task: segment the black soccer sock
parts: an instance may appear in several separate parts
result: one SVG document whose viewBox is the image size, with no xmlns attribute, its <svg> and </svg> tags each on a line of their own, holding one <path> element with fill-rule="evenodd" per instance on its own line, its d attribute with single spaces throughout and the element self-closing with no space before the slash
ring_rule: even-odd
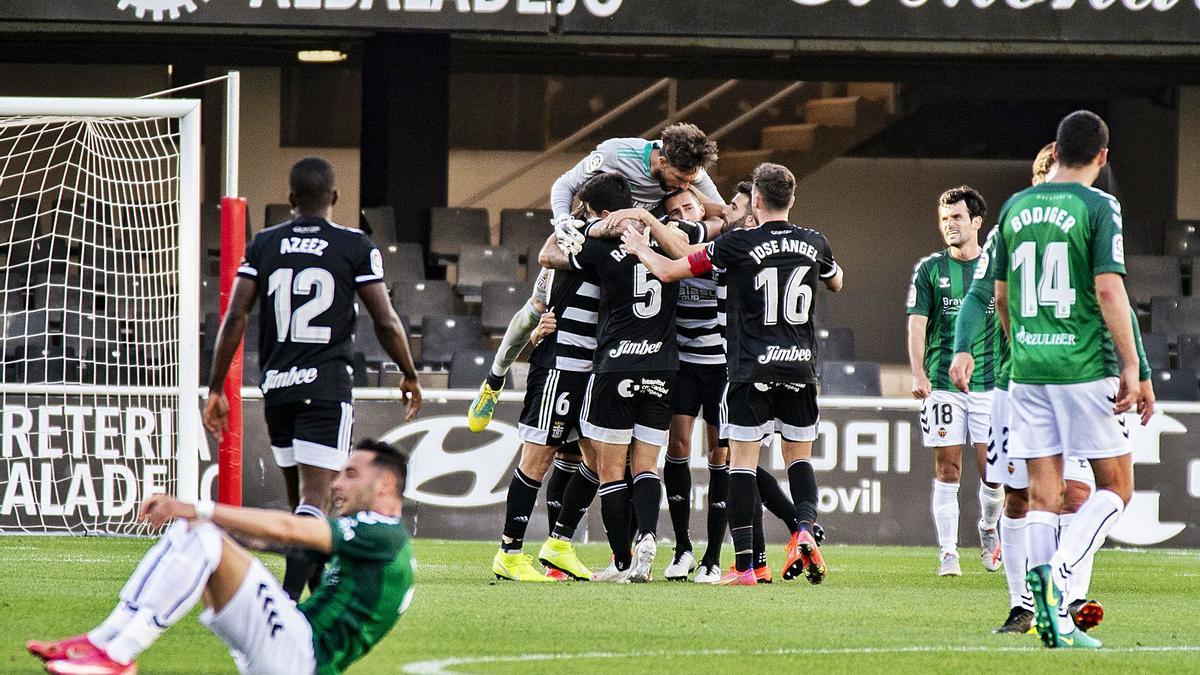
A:
<svg viewBox="0 0 1200 675">
<path fill-rule="evenodd" d="M 552 531 L 559 519 L 565 493 L 567 486 L 580 467 L 580 462 L 575 460 L 555 459 L 550 477 L 546 482 L 546 502 L 548 529 Z"/>
<path fill-rule="evenodd" d="M 634 477 L 632 491 L 632 500 L 637 529 L 641 536 L 647 534 L 657 536 L 657 526 L 662 494 L 662 483 L 657 474 L 651 471 L 641 472 Z"/>
<path fill-rule="evenodd" d="M 736 558 L 735 563 L 738 571 L 745 571 L 752 568 L 753 556 L 753 514 L 756 493 L 754 469 L 742 468 L 734 468 L 729 470 L 729 485 L 728 506 L 729 522 Z"/>
<path fill-rule="evenodd" d="M 583 516 L 595 498 L 599 485 L 599 479 L 594 472 L 585 465 L 581 464 L 578 471 L 572 476 L 566 487 L 562 501 L 562 508 L 553 529 L 552 536 L 559 539 L 571 540 Z"/>
<path fill-rule="evenodd" d="M 676 540 L 676 552 L 689 551 L 693 549 L 689 531 L 691 507 L 691 475 L 688 458 L 673 458 L 667 454 L 663 472 L 663 483 L 666 493 L 670 518 Z"/>
<path fill-rule="evenodd" d="M 721 550 L 728 522 L 727 505 L 729 486 L 728 465 L 709 465 L 709 480 L 707 526 L 707 545 L 702 560 L 702 564 L 719 566 Z"/>
<path fill-rule="evenodd" d="M 753 513 L 752 543 L 753 555 L 753 567 L 757 568 L 766 564 L 767 557 L 763 517 L 763 511 L 761 499 L 756 491 Z"/>
<path fill-rule="evenodd" d="M 757 476 L 757 484 L 762 503 L 769 511 L 783 522 L 788 528 L 790 533 L 795 533 L 797 529 L 795 514 L 795 508 L 792 502 L 784 493 L 777 479 L 767 471 L 758 471 Z"/>
<path fill-rule="evenodd" d="M 510 484 L 506 501 L 506 511 L 503 535 L 500 545 L 502 550 L 512 553 L 521 552 L 523 541 L 530 517 L 533 512 L 541 482 L 533 479 L 522 472 L 519 467 L 514 472 Z"/>
<path fill-rule="evenodd" d="M 813 466 L 809 460 L 802 459 L 792 462 L 787 469 L 790 489 L 795 507 L 795 515 L 798 527 L 805 528 L 809 527 L 816 521 L 817 487 Z"/>
<path fill-rule="evenodd" d="M 632 550 L 638 535 L 637 530 L 636 510 L 633 506 L 632 500 L 633 488 L 633 477 L 631 465 L 627 460 L 625 475 L 625 481 L 628 489 L 627 498 L 630 502 L 628 531 L 629 535 L 629 546 Z"/>
<path fill-rule="evenodd" d="M 284 590 L 293 601 L 298 602 L 306 585 L 314 578 L 319 579 L 326 561 L 327 557 L 323 554 L 305 549 L 293 548 L 286 553 L 284 578 L 282 584 Z M 312 505 L 302 503 L 295 509 L 295 514 L 299 516 L 325 519 L 325 515 L 320 509 Z"/>
<path fill-rule="evenodd" d="M 614 561 L 619 570 L 627 570 L 631 563 L 632 552 L 629 544 L 630 540 L 629 532 L 631 507 L 628 484 L 623 480 L 600 484 L 598 492 L 601 499 L 602 516 Z"/>
<path fill-rule="evenodd" d="M 488 386 L 494 391 L 500 391 L 503 387 L 505 383 L 506 375 L 496 376 L 490 369 L 485 380 Z"/>
</svg>

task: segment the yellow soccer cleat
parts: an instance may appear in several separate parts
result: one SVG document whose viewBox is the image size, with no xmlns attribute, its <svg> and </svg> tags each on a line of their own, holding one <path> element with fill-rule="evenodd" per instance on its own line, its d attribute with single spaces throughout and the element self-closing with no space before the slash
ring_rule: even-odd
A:
<svg viewBox="0 0 1200 675">
<path fill-rule="evenodd" d="M 546 567 L 559 570 L 575 580 L 586 581 L 591 580 L 592 573 L 578 558 L 571 542 L 551 537 L 546 540 L 539 552 L 539 560 Z"/>
<path fill-rule="evenodd" d="M 493 417 L 495 406 L 498 401 L 500 390 L 494 390 L 484 381 L 468 412 L 468 427 L 473 432 L 481 432 L 487 427 Z"/>
<path fill-rule="evenodd" d="M 493 560 L 492 570 L 498 579 L 533 582 L 554 583 L 554 579 L 547 577 L 532 566 L 532 557 L 519 552 L 511 553 L 499 550 Z"/>
</svg>

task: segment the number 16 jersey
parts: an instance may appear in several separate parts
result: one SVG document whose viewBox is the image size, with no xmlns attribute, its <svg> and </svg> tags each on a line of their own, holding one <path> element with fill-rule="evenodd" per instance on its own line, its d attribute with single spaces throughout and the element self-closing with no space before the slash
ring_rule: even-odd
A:
<svg viewBox="0 0 1200 675">
<path fill-rule="evenodd" d="M 833 278 L 838 270 L 829 243 L 821 232 L 775 220 L 755 228 L 730 231 L 708 245 L 707 254 L 712 266 L 726 269 L 724 278 L 727 289 L 727 354 L 730 381 L 739 383 L 780 382 L 814 383 L 816 343 L 811 314 L 816 280 Z"/>
<path fill-rule="evenodd" d="M 301 217 L 263 230 L 254 237 L 237 272 L 239 276 L 256 282 L 260 309 L 260 388 L 268 405 L 304 400 L 351 401 L 353 336 L 356 318 L 355 295 L 358 287 L 383 281 L 382 256 L 364 233 L 317 218 Z"/>
</svg>

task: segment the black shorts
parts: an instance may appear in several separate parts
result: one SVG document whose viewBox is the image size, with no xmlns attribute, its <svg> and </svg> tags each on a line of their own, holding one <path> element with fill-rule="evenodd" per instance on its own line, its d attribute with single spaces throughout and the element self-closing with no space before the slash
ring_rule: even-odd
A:
<svg viewBox="0 0 1200 675">
<path fill-rule="evenodd" d="M 589 383 L 580 422 L 583 437 L 610 444 L 628 444 L 635 438 L 649 444 L 663 446 L 667 444 L 671 413 L 671 395 L 676 372 L 593 373 Z"/>
<path fill-rule="evenodd" d="M 811 441 L 816 439 L 819 416 L 815 385 L 800 383 L 732 383 L 727 385 L 721 410 L 721 436 L 734 441 L 758 441 L 778 431 L 786 441 Z"/>
<path fill-rule="evenodd" d="M 272 451 L 279 467 L 292 467 L 300 464 L 339 471 L 343 468 L 350 450 L 354 416 L 352 403 L 344 401 L 303 400 L 265 406 L 264 411 Z"/>
<path fill-rule="evenodd" d="M 681 361 L 672 392 L 672 414 L 694 417 L 700 414 L 707 423 L 714 426 L 718 424 L 721 399 L 727 380 L 727 366 L 723 364 L 697 364 Z"/>
<path fill-rule="evenodd" d="M 524 402 L 518 425 L 520 440 L 534 444 L 557 447 L 578 436 L 579 420 L 590 373 L 550 369 L 531 363 L 528 373 Z"/>
</svg>

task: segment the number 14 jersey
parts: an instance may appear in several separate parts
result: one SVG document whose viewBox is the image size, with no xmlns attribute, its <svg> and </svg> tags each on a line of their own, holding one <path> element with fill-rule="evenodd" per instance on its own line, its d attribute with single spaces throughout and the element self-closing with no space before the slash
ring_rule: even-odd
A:
<svg viewBox="0 0 1200 675">
<path fill-rule="evenodd" d="M 724 281 L 727 287 L 727 354 L 730 381 L 743 383 L 762 382 L 815 382 L 815 361 L 816 343 L 811 314 L 817 280 L 835 277 L 838 269 L 828 242 L 821 232 L 776 220 L 753 228 L 730 231 L 707 245 L 707 255 L 713 267 L 725 268 Z"/>
<path fill-rule="evenodd" d="M 301 217 L 260 231 L 253 239 L 238 270 L 238 276 L 257 282 L 257 299 L 260 306 L 260 388 L 268 405 L 304 400 L 351 401 L 353 336 L 356 317 L 355 296 L 358 287 L 383 281 L 383 264 L 381 254 L 362 231 L 340 226 L 322 219 Z"/>
</svg>

